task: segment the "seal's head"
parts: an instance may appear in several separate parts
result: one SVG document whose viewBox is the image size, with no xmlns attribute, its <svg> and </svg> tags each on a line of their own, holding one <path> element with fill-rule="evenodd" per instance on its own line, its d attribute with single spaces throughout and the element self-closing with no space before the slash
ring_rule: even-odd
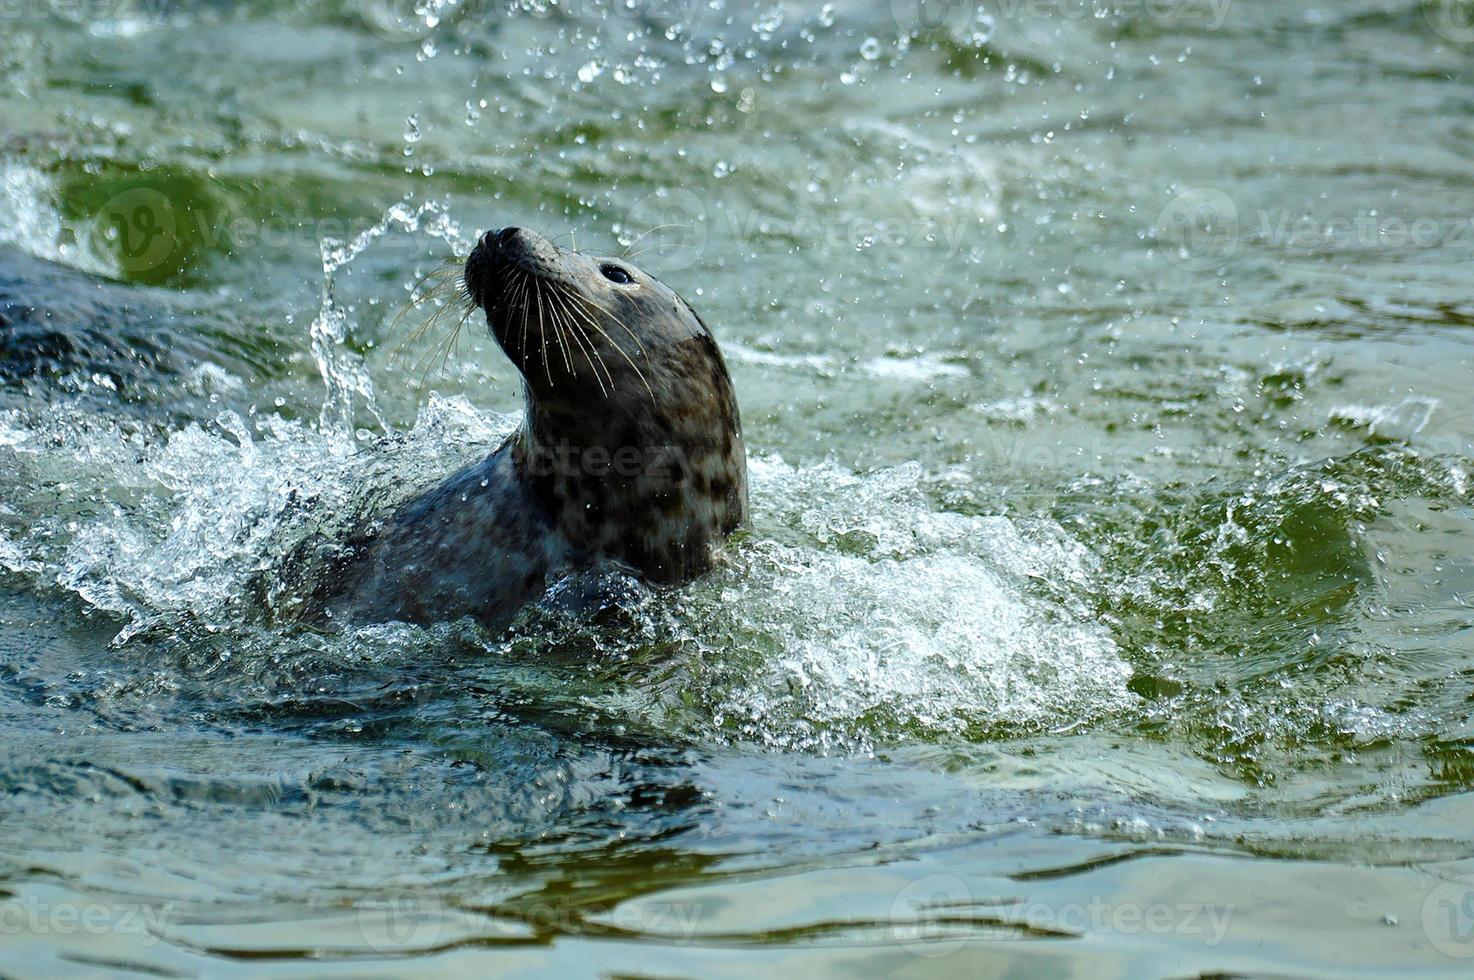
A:
<svg viewBox="0 0 1474 980">
<path fill-rule="evenodd" d="M 495 340 L 522 375 L 528 414 L 514 451 L 553 521 L 577 549 L 608 555 L 654 582 L 681 583 L 708 569 L 719 541 L 747 520 L 745 455 L 737 406 L 723 358 L 708 328 L 686 302 L 663 283 L 625 261 L 573 252 L 527 229 L 505 228 L 484 234 L 466 263 L 465 284 L 472 301 L 484 310 Z"/>
</svg>

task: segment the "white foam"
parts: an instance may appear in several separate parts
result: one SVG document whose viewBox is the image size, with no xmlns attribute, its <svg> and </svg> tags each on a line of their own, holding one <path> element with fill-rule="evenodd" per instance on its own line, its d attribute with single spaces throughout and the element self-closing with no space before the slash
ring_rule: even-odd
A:
<svg viewBox="0 0 1474 980">
<path fill-rule="evenodd" d="M 750 544 L 730 567 L 677 603 L 660 629 L 683 637 L 695 651 L 684 696 L 697 707 L 677 722 L 706 735 L 807 750 L 855 749 L 913 737 L 938 738 L 999 726 L 1065 727 L 1123 709 L 1134 699 L 1125 686 L 1131 672 L 1109 634 L 1079 601 L 1094 564 L 1091 554 L 1053 523 L 937 512 L 923 498 L 921 469 L 912 464 L 861 477 L 828 465 L 799 470 L 774 461 L 753 460 L 753 496 L 759 522 L 777 519 L 804 537 L 783 542 L 781 532 Z"/>
<path fill-rule="evenodd" d="M 947 377 L 968 377 L 968 371 L 964 366 L 946 361 L 943 355 L 925 354 L 914 357 L 905 357 L 890 355 L 874 358 L 861 363 L 858 369 L 879 379 L 912 382 L 928 382 Z"/>
</svg>

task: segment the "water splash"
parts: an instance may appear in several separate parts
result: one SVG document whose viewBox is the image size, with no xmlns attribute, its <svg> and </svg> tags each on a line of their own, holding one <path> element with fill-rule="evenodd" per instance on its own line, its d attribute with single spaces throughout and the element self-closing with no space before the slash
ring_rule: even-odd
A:
<svg viewBox="0 0 1474 980">
<path fill-rule="evenodd" d="M 445 471 L 465 453 L 484 450 L 511 429 L 509 419 L 478 412 L 462 399 L 431 397 L 408 433 L 385 441 L 372 452 L 345 454 L 337 451 L 336 435 L 272 415 L 247 417 L 226 410 L 210 422 L 158 433 L 73 412 L 54 411 L 29 425 L 15 417 L 5 430 L 21 435 L 0 451 L 16 472 L 46 471 L 28 496 L 17 492 L 12 502 L 28 532 L 0 552 L 0 562 L 16 573 L 38 573 L 83 599 L 90 606 L 125 619 L 117 644 L 152 628 L 175 629 L 190 623 L 208 632 L 240 635 L 261 629 L 269 606 L 289 598 L 273 590 L 286 571 L 280 562 L 312 535 L 332 540 L 346 534 L 355 519 L 405 491 L 403 473 Z M 63 487 L 78 503 L 74 508 L 57 508 L 56 492 Z"/>
<path fill-rule="evenodd" d="M 343 346 L 352 326 L 348 312 L 338 302 L 335 295 L 336 273 L 391 230 L 424 234 L 448 244 L 457 252 L 469 252 L 470 245 L 442 202 L 430 201 L 413 207 L 405 200 L 389 208 L 379 222 L 348 241 L 325 237 L 320 244 L 323 279 L 319 312 L 309 328 L 311 350 L 326 388 L 318 429 L 330 438 L 337 452 L 346 452 L 354 445 L 355 407 L 360 401 L 385 433 L 391 427 L 376 407 L 372 380 L 363 359 Z"/>
<path fill-rule="evenodd" d="M 10 161 L 0 161 L 0 245 L 12 245 L 37 256 L 77 266 L 87 271 L 108 274 L 115 273 L 116 269 L 92 251 L 92 227 L 85 222 L 64 220 L 53 203 L 59 197 L 54 180 L 44 172 L 26 164 Z"/>
<path fill-rule="evenodd" d="M 582 634 L 595 681 L 571 694 L 581 711 L 615 725 L 702 740 L 805 752 L 868 752 L 900 741 L 986 738 L 1002 732 L 1071 727 L 1130 709 L 1135 700 L 1126 687 L 1132 670 L 1081 598 L 1097 567 L 1091 554 L 1053 522 L 964 515 L 938 510 L 929 500 L 922 468 L 911 464 L 860 476 L 830 465 L 800 468 L 760 457 L 751 464 L 756 537 L 736 549 L 727 566 L 682 591 L 648 596 L 638 605 L 628 637 L 593 632 L 577 623 L 559 624 L 570 637 Z"/>
<path fill-rule="evenodd" d="M 898 740 L 973 737 L 1001 729 L 1070 726 L 1130 707 L 1129 668 L 1081 598 L 1096 568 L 1091 554 L 1051 522 L 962 515 L 935 508 L 923 469 L 913 464 L 862 476 L 828 465 L 801 468 L 757 458 L 751 466 L 757 537 L 734 548 L 727 566 L 683 591 L 636 591 L 622 625 L 533 612 L 529 627 L 509 639 L 471 634 L 508 699 L 678 737 L 809 751 L 865 750 Z M 0 450 L 23 465 L 64 455 L 63 479 L 85 512 L 55 513 L 52 486 L 17 504 L 36 515 L 30 532 L 0 552 L 9 569 L 56 583 L 92 606 L 126 619 L 115 645 L 146 635 L 190 638 L 252 676 L 297 641 L 271 625 L 270 609 L 290 604 L 282 556 L 301 554 L 303 542 L 341 540 L 358 515 L 382 510 L 416 489 L 403 475 L 421 472 L 426 483 L 504 438 L 515 419 L 482 413 L 464 399 L 432 396 L 412 428 L 351 456 L 333 451 L 333 435 L 296 421 L 223 412 L 214 420 L 155 436 L 114 423 L 52 415 Z M 355 649 L 354 659 L 395 657 L 407 631 L 429 650 L 444 642 L 435 631 L 401 628 L 389 644 L 353 635 L 327 644 Z"/>
</svg>

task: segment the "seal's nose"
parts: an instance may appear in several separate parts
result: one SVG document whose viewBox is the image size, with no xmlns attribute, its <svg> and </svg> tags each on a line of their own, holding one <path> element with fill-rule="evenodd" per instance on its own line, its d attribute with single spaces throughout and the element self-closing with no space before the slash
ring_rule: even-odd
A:
<svg viewBox="0 0 1474 980">
<path fill-rule="evenodd" d="M 510 226 L 500 229 L 492 229 L 487 231 L 482 235 L 479 243 L 482 247 L 490 249 L 507 246 L 515 240 L 522 229 Z"/>
</svg>

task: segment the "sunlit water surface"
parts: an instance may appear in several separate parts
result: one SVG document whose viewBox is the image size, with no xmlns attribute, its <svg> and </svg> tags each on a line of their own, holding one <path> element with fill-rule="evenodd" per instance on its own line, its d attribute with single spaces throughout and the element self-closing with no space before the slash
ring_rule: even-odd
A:
<svg viewBox="0 0 1474 980">
<path fill-rule="evenodd" d="M 0 401 L 0 973 L 133 969 L 160 975 L 508 970 L 639 974 L 959 972 L 1453 971 L 1469 953 L 1474 895 L 1474 529 L 1470 528 L 1474 219 L 1474 35 L 1445 3 L 1081 5 L 622 3 L 366 3 L 146 4 L 8 11 L 0 32 L 0 244 L 120 279 L 186 307 L 214 356 L 190 376 L 145 380 L 123 399 L 103 376 L 10 386 Z M 518 381 L 477 320 L 405 343 L 445 291 L 398 321 L 418 282 L 487 227 L 526 224 L 577 246 L 630 255 L 690 299 L 720 338 L 738 388 L 751 458 L 754 523 L 720 571 L 675 594 L 638 589 L 596 616 L 535 608 L 505 637 L 462 623 L 320 635 L 281 622 L 305 584 L 300 558 L 331 547 L 357 520 L 491 450 L 516 423 Z"/>
</svg>

